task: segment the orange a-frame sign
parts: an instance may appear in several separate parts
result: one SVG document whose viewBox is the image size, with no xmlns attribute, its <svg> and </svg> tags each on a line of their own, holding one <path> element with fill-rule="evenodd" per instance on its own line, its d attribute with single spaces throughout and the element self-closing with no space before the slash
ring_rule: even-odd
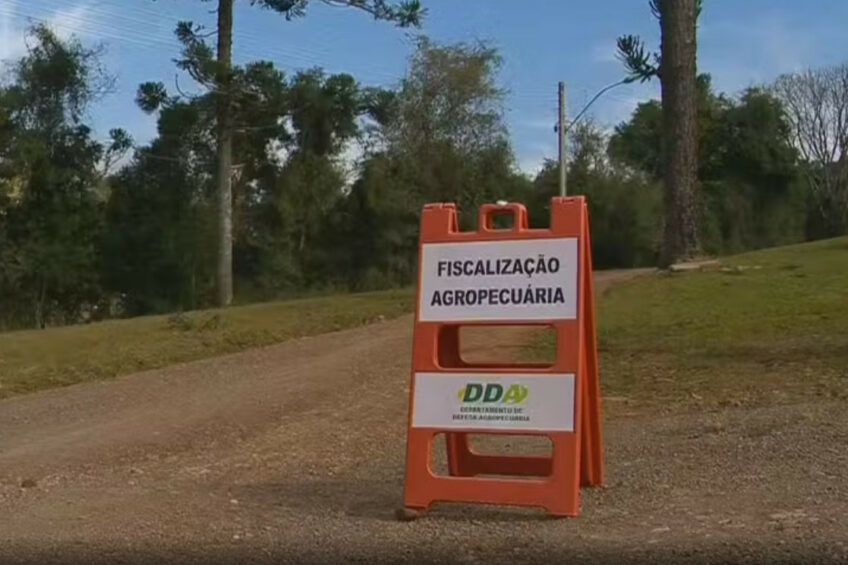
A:
<svg viewBox="0 0 848 565">
<path fill-rule="evenodd" d="M 528 229 L 526 208 L 521 204 L 488 204 L 480 207 L 477 231 L 460 232 L 455 204 L 449 203 L 427 204 L 421 213 L 418 281 L 411 378 L 404 499 L 407 511 L 423 511 L 436 501 L 466 502 L 543 507 L 554 516 L 577 516 L 580 486 L 595 486 L 603 484 L 603 468 L 598 371 L 588 215 L 584 197 L 553 197 L 549 229 Z M 556 331 L 557 346 L 554 364 L 472 365 L 461 359 L 458 328 L 469 325 L 512 325 L 516 324 L 550 326 Z M 552 443 L 552 455 L 486 455 L 471 450 L 467 433 L 545 435 Z M 449 476 L 435 475 L 430 464 L 434 436 L 446 434 Z M 514 222 L 510 229 L 495 229 L 493 216 L 512 213 Z"/>
</svg>

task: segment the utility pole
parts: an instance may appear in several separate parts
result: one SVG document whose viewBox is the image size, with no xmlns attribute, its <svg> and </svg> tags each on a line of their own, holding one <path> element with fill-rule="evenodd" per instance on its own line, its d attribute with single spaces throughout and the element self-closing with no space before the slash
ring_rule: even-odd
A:
<svg viewBox="0 0 848 565">
<path fill-rule="evenodd" d="M 559 150 L 558 154 L 559 172 L 559 190 L 560 196 L 566 196 L 567 192 L 566 149 L 566 102 L 565 83 L 561 81 L 558 84 L 558 97 L 559 113 L 558 128 Z"/>
<path fill-rule="evenodd" d="M 558 84 L 558 124 L 554 127 L 554 131 L 558 133 L 559 149 L 558 157 L 559 171 L 559 194 L 566 197 L 567 191 L 566 134 L 580 119 L 589 108 L 606 92 L 616 87 L 634 82 L 638 78 L 636 75 L 632 75 L 609 85 L 600 90 L 577 114 L 570 123 L 566 124 L 566 101 L 565 84 L 562 80 Z"/>
</svg>

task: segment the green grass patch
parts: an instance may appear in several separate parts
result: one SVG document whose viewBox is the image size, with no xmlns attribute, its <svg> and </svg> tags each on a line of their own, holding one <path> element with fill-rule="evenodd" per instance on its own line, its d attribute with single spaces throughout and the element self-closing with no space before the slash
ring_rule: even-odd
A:
<svg viewBox="0 0 848 565">
<path fill-rule="evenodd" d="M 312 298 L 161 316 L 152 316 L 43 330 L 21 331 L 0 334 L 0 398 L 42 389 L 113 377 L 119 375 L 213 356 L 365 324 L 381 317 L 388 319 L 413 311 L 414 296 L 411 290 L 393 291 Z"/>
<path fill-rule="evenodd" d="M 812 398 L 848 398 L 848 237 L 753 252 L 723 259 L 724 270 L 648 276 L 609 289 L 597 302 L 602 389 L 608 400 L 604 408 L 615 413 L 638 411 L 639 407 L 676 409 L 694 404 L 718 406 L 797 401 Z M 549 354 L 554 342 L 541 340 L 531 346 L 540 354 Z"/>
</svg>

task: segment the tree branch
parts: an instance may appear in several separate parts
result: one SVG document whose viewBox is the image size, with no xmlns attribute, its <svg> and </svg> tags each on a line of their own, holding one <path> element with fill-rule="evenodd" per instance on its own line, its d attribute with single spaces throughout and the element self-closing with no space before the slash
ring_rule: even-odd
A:
<svg viewBox="0 0 848 565">
<path fill-rule="evenodd" d="M 190 94 L 182 90 L 179 83 L 179 76 L 175 73 L 174 79 L 175 87 L 178 93 L 185 98 L 193 101 L 198 99 L 201 95 Z"/>
</svg>

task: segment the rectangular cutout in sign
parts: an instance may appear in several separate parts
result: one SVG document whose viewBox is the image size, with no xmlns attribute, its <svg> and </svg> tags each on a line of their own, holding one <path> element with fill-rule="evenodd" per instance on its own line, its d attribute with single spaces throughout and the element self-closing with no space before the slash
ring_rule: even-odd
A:
<svg viewBox="0 0 848 565">
<path fill-rule="evenodd" d="M 412 427 L 417 428 L 554 431 L 574 431 L 574 414 L 575 374 L 524 374 L 426 373 L 415 373 Z"/>
<path fill-rule="evenodd" d="M 497 241 L 424 244 L 421 248 L 421 286 L 419 312 L 419 321 L 549 320 L 577 319 L 578 242 L 577 237 Z"/>
<path fill-rule="evenodd" d="M 458 341 L 458 356 L 449 349 L 439 349 L 437 361 L 441 369 L 462 369 L 472 366 L 482 369 L 495 366 L 499 368 L 511 368 L 515 371 L 529 368 L 536 369 L 551 368 L 556 360 L 558 335 L 553 325 L 537 323 L 512 323 L 505 325 L 490 323 L 477 323 L 473 324 L 454 323 L 441 325 L 438 338 L 444 342 Z M 549 343 L 552 347 L 546 347 L 541 351 L 527 346 L 531 341 Z"/>
</svg>

